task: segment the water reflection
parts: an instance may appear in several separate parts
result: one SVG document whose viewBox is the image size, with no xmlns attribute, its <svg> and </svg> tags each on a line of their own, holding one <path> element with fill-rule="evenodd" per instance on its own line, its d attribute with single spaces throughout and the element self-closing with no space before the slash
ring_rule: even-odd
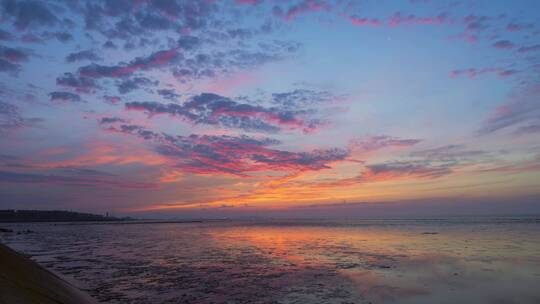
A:
<svg viewBox="0 0 540 304">
<path fill-rule="evenodd" d="M 212 234 L 215 239 L 235 240 L 239 246 L 254 246 L 271 259 L 291 262 L 303 268 L 324 268 L 331 272 L 335 271 L 341 276 L 353 283 L 354 292 L 362 299 L 378 303 L 453 303 L 457 301 L 481 303 L 538 303 L 540 296 L 534 286 L 540 282 L 540 248 L 537 227 L 531 231 L 523 226 L 502 226 L 488 227 L 480 226 L 435 227 L 442 232 L 422 232 L 426 226 L 415 226 L 405 229 L 369 227 L 355 228 L 309 227 L 276 227 L 270 226 L 232 229 Z"/>
<path fill-rule="evenodd" d="M 293 225 L 273 222 L 223 222 L 219 223 L 143 225 L 97 225 L 71 226 L 46 224 L 17 226 L 13 224 L 13 229 L 33 229 L 35 234 L 4 236 L 3 240 L 12 246 L 29 254 L 48 267 L 76 279 L 93 295 L 104 303 L 369 303 L 540 303 L 540 292 L 536 287 L 540 282 L 540 228 L 538 223 L 512 223 L 486 222 L 482 224 L 437 222 L 408 222 L 404 224 L 372 223 L 368 224 L 297 223 Z"/>
</svg>

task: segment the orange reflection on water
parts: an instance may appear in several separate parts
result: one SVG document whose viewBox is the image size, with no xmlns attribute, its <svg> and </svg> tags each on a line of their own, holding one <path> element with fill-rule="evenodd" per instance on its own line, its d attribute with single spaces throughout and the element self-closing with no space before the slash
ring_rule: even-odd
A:
<svg viewBox="0 0 540 304">
<path fill-rule="evenodd" d="M 476 303 L 488 303 L 511 300 L 507 303 L 532 303 L 539 296 L 533 287 L 540 280 L 540 260 L 534 252 L 540 252 L 539 236 L 534 236 L 533 232 L 506 230 L 501 226 L 499 231 L 491 229 L 483 230 L 481 226 L 465 226 L 458 229 L 439 226 L 371 226 L 337 227 L 330 225 L 296 225 L 243 226 L 212 232 L 212 237 L 219 242 L 227 242 L 228 246 L 253 247 L 275 265 L 295 265 L 294 271 L 301 272 L 315 269 L 336 275 L 334 286 L 352 285 L 351 289 L 361 298 L 384 303 L 443 303 L 445 298 L 461 301 L 472 300 Z M 512 286 L 512 282 L 521 282 L 521 286 Z"/>
</svg>

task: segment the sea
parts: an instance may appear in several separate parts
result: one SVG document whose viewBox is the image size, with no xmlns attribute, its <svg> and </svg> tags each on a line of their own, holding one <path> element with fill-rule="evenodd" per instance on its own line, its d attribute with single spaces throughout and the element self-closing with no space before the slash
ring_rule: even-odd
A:
<svg viewBox="0 0 540 304">
<path fill-rule="evenodd" d="M 0 233 L 0 241 L 22 253 L 81 288 L 101 303 L 288 303 L 373 303 L 540 303 L 540 216 L 512 217 L 467 217 L 334 220 L 294 219 L 211 220 L 190 222 L 80 223 L 36 223 L 0 224 L 4 228 L 14 229 L 14 233 Z"/>
</svg>

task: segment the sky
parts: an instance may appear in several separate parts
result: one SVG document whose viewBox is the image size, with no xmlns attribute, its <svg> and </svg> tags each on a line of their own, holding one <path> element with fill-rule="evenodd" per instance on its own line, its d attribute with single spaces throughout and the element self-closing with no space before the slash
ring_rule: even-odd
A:
<svg viewBox="0 0 540 304">
<path fill-rule="evenodd" d="M 441 1 L 419 0 L 390 1 L 266 0 L 116 0 L 70 1 L 1 0 L 0 27 L 0 209 L 62 209 L 122 215 L 171 217 L 268 216 L 350 216 L 453 213 L 491 214 L 540 212 L 540 1 Z"/>
</svg>

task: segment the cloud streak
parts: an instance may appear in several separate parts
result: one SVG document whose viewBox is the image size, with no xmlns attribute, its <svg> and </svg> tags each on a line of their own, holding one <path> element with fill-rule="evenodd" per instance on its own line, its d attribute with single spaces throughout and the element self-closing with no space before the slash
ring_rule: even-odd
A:
<svg viewBox="0 0 540 304">
<path fill-rule="evenodd" d="M 66 62 L 73 63 L 75 62 L 88 60 L 89 61 L 98 61 L 103 60 L 95 51 L 91 50 L 85 50 L 77 52 L 71 53 L 66 57 Z"/>
<path fill-rule="evenodd" d="M 49 93 L 50 100 L 55 103 L 61 104 L 76 103 L 83 102 L 83 101 L 79 95 L 69 92 L 56 91 L 54 92 Z"/>
<path fill-rule="evenodd" d="M 265 171 L 290 172 L 314 171 L 331 168 L 332 163 L 346 160 L 350 154 L 349 150 L 336 148 L 315 150 L 308 152 L 290 152 L 270 148 L 270 146 L 279 144 L 279 141 L 268 138 L 255 138 L 244 135 L 240 136 L 217 135 L 205 135 L 173 136 L 163 133 L 157 133 L 137 125 L 121 125 L 109 127 L 108 131 L 134 135 L 154 142 L 156 152 L 170 159 L 172 166 L 185 172 L 200 174 L 229 174 L 239 176 L 247 176 L 247 173 Z"/>
<path fill-rule="evenodd" d="M 49 174 L 20 173 L 18 172 L 0 171 L 0 182 L 5 183 L 34 184 L 59 185 L 63 186 L 84 187 L 113 187 L 135 189 L 146 189 L 155 188 L 157 185 L 150 183 L 144 183 L 126 182 L 115 180 L 92 177 L 87 177 L 69 176 Z"/>
<path fill-rule="evenodd" d="M 226 97 L 210 93 L 203 93 L 193 97 L 182 104 L 166 104 L 155 102 L 130 102 L 126 103 L 126 109 L 144 111 L 151 115 L 162 114 L 169 114 L 180 118 L 191 123 L 198 124 L 214 125 L 223 127 L 248 131 L 265 132 L 275 132 L 286 129 L 299 129 L 306 133 L 312 132 L 318 127 L 322 125 L 322 121 L 309 118 L 311 111 L 301 110 L 293 110 L 286 106 L 282 107 L 266 107 L 258 105 L 253 105 L 245 103 L 240 103 Z"/>
<path fill-rule="evenodd" d="M 350 145 L 352 149 L 363 153 L 376 151 L 384 148 L 391 147 L 410 147 L 416 145 L 422 141 L 418 139 L 404 139 L 383 135 L 379 136 L 371 136 L 367 138 L 360 140 L 355 140 L 351 141 Z"/>
<path fill-rule="evenodd" d="M 514 69 L 507 69 L 496 67 L 486 67 L 488 68 L 476 69 L 478 68 L 458 69 L 454 70 L 450 72 L 450 77 L 455 78 L 462 76 L 466 76 L 473 79 L 480 75 L 489 74 L 495 74 L 502 78 L 512 76 L 520 72 Z"/>
<path fill-rule="evenodd" d="M 57 85 L 67 89 L 72 89 L 79 93 L 94 93 L 99 87 L 97 83 L 94 79 L 90 78 L 77 76 L 71 73 L 63 73 L 65 74 L 56 78 L 56 83 Z"/>
<path fill-rule="evenodd" d="M 0 72 L 16 72 L 20 70 L 22 62 L 28 61 L 30 54 L 25 50 L 19 48 L 15 48 L 0 46 Z"/>
<path fill-rule="evenodd" d="M 30 27 L 39 26 L 50 26 L 55 25 L 58 21 L 57 17 L 51 11 L 46 3 L 40 1 L 30 0 L 19 1 L 11 0 L 7 0 L 2 2 L 3 13 L 12 24 L 17 28 L 21 30 L 24 30 Z"/>
<path fill-rule="evenodd" d="M 153 53 L 146 57 L 138 57 L 128 63 L 112 66 L 106 66 L 93 63 L 89 65 L 79 68 L 78 73 L 82 76 L 94 78 L 102 78 L 107 77 L 112 78 L 116 78 L 128 76 L 140 70 L 149 70 L 159 68 L 167 65 L 171 63 L 179 57 L 177 49 L 172 49 L 168 50 L 164 50 Z"/>
<path fill-rule="evenodd" d="M 296 4 L 294 4 L 285 10 L 278 6 L 274 6 L 273 11 L 275 16 L 282 18 L 287 21 L 291 21 L 300 15 L 308 13 L 330 11 L 331 9 L 331 5 L 324 1 L 314 0 L 303 0 Z"/>
<path fill-rule="evenodd" d="M 24 120 L 19 111 L 18 107 L 12 104 L 0 101 L 0 133 L 19 128 L 24 125 Z"/>
<path fill-rule="evenodd" d="M 540 103 L 538 103 L 538 99 L 540 96 L 540 86 L 536 86 L 528 86 L 518 90 L 512 95 L 509 102 L 498 107 L 494 113 L 485 121 L 482 127 L 479 131 L 479 134 L 484 135 L 493 133 L 505 129 L 526 124 L 532 124 L 540 122 Z"/>
</svg>

